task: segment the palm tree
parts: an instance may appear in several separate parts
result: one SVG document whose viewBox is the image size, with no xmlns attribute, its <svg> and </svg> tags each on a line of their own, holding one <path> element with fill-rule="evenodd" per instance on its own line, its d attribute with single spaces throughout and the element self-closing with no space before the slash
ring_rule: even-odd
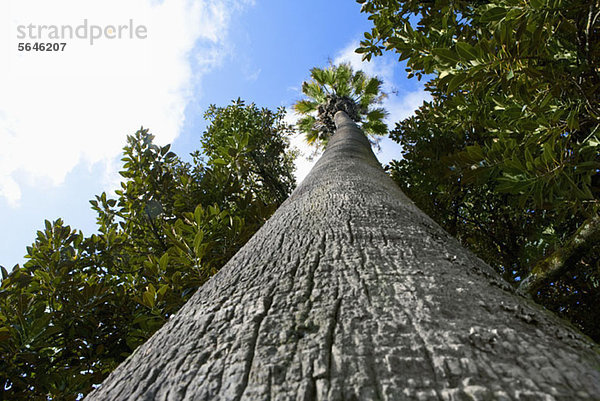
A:
<svg viewBox="0 0 600 401">
<path fill-rule="evenodd" d="M 88 395 L 87 400 L 459 400 L 593 400 L 600 394 L 600 356 L 597 345 L 559 318 L 518 294 L 491 268 L 471 254 L 413 204 L 384 172 L 372 151 L 367 137 L 342 110 L 335 115 L 337 130 L 310 174 L 252 239 L 155 334 L 111 374 L 100 387 Z"/>
<path fill-rule="evenodd" d="M 351 65 L 343 63 L 337 66 L 332 65 L 324 69 L 314 67 L 311 71 L 311 81 L 302 83 L 302 91 L 309 99 L 300 100 L 294 105 L 294 109 L 300 114 L 305 116 L 298 121 L 298 128 L 306 134 L 306 138 L 308 143 L 321 147 L 326 145 L 328 139 L 333 133 L 335 129 L 334 118 L 336 111 L 343 110 L 354 121 L 359 124 L 365 133 L 375 137 L 387 134 L 387 127 L 383 121 L 387 114 L 383 108 L 377 106 L 385 96 L 381 91 L 382 81 L 376 77 L 367 77 L 363 71 L 353 72 Z"/>
</svg>

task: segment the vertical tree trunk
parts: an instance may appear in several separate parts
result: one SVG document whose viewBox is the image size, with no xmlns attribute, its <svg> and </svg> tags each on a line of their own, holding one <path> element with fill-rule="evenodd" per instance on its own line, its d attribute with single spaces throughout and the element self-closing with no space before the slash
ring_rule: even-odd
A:
<svg viewBox="0 0 600 401">
<path fill-rule="evenodd" d="M 174 317 L 146 343 L 137 349 L 87 400 L 517 400 L 598 400 L 600 396 L 600 356 L 593 342 L 550 313 L 518 295 L 490 268 L 463 248 L 410 201 L 385 174 L 371 150 L 368 140 L 343 111 L 336 114 L 337 131 L 313 171 L 254 237 Z"/>
</svg>

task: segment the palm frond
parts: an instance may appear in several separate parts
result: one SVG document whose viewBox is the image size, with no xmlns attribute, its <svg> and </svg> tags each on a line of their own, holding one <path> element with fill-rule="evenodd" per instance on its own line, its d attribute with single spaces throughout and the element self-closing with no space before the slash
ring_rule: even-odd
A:
<svg viewBox="0 0 600 401">
<path fill-rule="evenodd" d="M 352 69 L 349 64 L 341 64 L 336 68 L 334 70 L 334 78 L 336 83 L 338 84 L 343 83 L 348 87 L 352 79 L 352 75 L 353 73 Z"/>
<path fill-rule="evenodd" d="M 382 108 L 375 108 L 377 109 L 370 110 L 366 115 L 367 121 L 373 121 L 382 120 L 387 116 L 387 112 Z"/>
<path fill-rule="evenodd" d="M 325 70 L 322 69 L 317 67 L 315 67 L 311 69 L 311 76 L 315 82 L 316 81 L 319 85 L 323 85 L 327 84 L 327 79 L 326 75 Z"/>
<path fill-rule="evenodd" d="M 363 131 L 364 131 L 369 134 L 375 136 L 379 136 L 386 135 L 388 131 L 387 126 L 383 121 L 379 120 L 374 120 L 376 121 L 369 121 L 365 122 L 362 126 Z"/>
<path fill-rule="evenodd" d="M 304 132 L 308 132 L 312 130 L 317 119 L 313 116 L 309 115 L 301 118 L 297 121 L 297 126 L 300 131 Z"/>
<path fill-rule="evenodd" d="M 382 83 L 382 81 L 375 77 L 376 78 L 370 78 L 367 82 L 364 88 L 364 94 L 367 95 L 371 95 L 375 96 L 380 91 Z"/>
<path fill-rule="evenodd" d="M 326 101 L 326 94 L 323 89 L 323 87 L 316 82 L 304 82 L 302 86 L 302 92 L 307 96 L 313 99 L 319 103 Z"/>
<path fill-rule="evenodd" d="M 373 96 L 361 94 L 363 95 L 359 97 L 357 101 L 357 104 L 361 110 L 363 110 L 365 114 L 368 110 L 370 105 L 375 103 L 377 102 L 374 102 Z"/>
<path fill-rule="evenodd" d="M 299 101 L 294 104 L 294 110 L 301 114 L 307 114 L 313 112 L 317 110 L 318 102 L 316 101 L 312 101 L 305 99 Z"/>
<path fill-rule="evenodd" d="M 366 134 L 377 135 L 384 135 L 387 131 L 387 127 L 383 121 L 387 113 L 381 108 L 372 109 L 386 95 L 380 92 L 383 81 L 377 78 L 370 78 L 362 71 L 354 72 L 349 63 L 343 63 L 337 66 L 332 64 L 326 68 L 311 68 L 311 80 L 302 84 L 302 91 L 309 99 L 301 100 L 294 105 L 295 110 L 301 114 L 308 115 L 297 122 L 298 128 L 306 134 L 307 141 L 320 147 L 325 145 L 333 130 L 331 116 L 338 110 L 343 109 L 357 122 L 363 121 L 362 125 Z"/>
<path fill-rule="evenodd" d="M 365 73 L 363 71 L 359 70 L 353 75 L 352 80 L 352 85 L 353 91 L 357 94 L 364 92 L 364 88 L 366 77 Z"/>
<path fill-rule="evenodd" d="M 344 97 L 351 97 L 352 92 L 349 84 L 348 81 L 340 81 L 336 83 L 336 90 L 335 92 L 337 96 Z"/>
<path fill-rule="evenodd" d="M 335 72 L 333 68 L 332 67 L 325 69 L 325 81 L 327 85 L 332 86 L 334 85 L 336 81 L 335 78 Z"/>
</svg>

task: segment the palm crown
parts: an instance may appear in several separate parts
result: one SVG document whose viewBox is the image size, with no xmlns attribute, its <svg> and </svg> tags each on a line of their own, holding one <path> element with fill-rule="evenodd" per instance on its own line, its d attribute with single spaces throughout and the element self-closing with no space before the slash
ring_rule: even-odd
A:
<svg viewBox="0 0 600 401">
<path fill-rule="evenodd" d="M 307 142 L 319 146 L 325 145 L 329 137 L 335 130 L 333 118 L 337 111 L 345 111 L 351 119 L 358 123 L 366 134 L 373 136 L 386 135 L 387 127 L 382 120 L 387 114 L 383 108 L 374 106 L 380 104 L 385 95 L 381 91 L 382 81 L 376 77 L 369 77 L 361 70 L 354 72 L 349 64 L 341 64 L 337 66 L 331 65 L 326 69 L 316 68 L 311 69 L 311 81 L 302 83 L 302 92 L 309 98 L 298 101 L 294 106 L 295 110 L 300 114 L 304 115 L 298 122 L 298 128 L 306 134 Z"/>
</svg>

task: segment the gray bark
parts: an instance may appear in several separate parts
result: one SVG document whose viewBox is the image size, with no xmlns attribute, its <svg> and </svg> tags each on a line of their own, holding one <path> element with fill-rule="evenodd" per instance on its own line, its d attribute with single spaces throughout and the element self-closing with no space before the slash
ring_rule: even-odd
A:
<svg viewBox="0 0 600 401">
<path fill-rule="evenodd" d="M 367 138 L 342 111 L 336 115 L 337 130 L 325 152 L 306 179 L 271 218 L 219 273 L 209 280 L 169 322 L 112 373 L 86 400 L 545 400 L 600 400 L 600 356 L 597 345 L 557 317 L 517 294 L 491 268 L 472 255 L 415 206 L 386 175 L 373 154 Z"/>
</svg>

